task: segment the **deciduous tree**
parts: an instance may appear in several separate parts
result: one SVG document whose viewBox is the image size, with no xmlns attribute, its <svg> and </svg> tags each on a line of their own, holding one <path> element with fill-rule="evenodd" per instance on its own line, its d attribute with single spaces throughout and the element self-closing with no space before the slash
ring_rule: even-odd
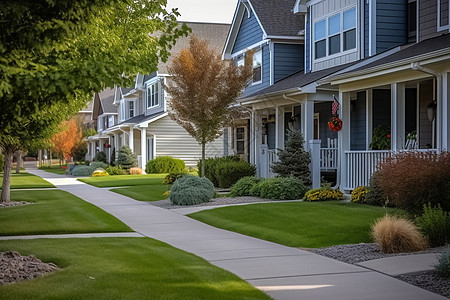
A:
<svg viewBox="0 0 450 300">
<path fill-rule="evenodd" d="M 202 147 L 202 174 L 204 174 L 205 145 L 219 137 L 223 128 L 229 124 L 231 114 L 233 110 L 231 105 L 244 89 L 252 74 L 251 55 L 247 55 L 245 66 L 238 66 L 232 61 L 222 60 L 220 54 L 209 48 L 207 42 L 192 36 L 190 43 L 190 47 L 181 51 L 174 59 L 168 69 L 172 79 L 165 88 L 171 97 L 169 116 L 185 129 Z"/>
<path fill-rule="evenodd" d="M 61 131 L 52 136 L 52 141 L 54 145 L 53 150 L 58 153 L 59 153 L 60 157 L 60 165 L 63 158 L 67 163 L 73 155 L 74 150 L 76 145 L 81 141 L 82 134 L 79 128 L 75 119 L 73 119 L 64 122 L 59 126 Z"/>
</svg>

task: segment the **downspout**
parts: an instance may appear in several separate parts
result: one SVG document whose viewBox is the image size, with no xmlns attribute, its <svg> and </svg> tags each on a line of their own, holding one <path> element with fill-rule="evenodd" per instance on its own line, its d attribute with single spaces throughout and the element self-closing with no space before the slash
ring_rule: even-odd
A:
<svg viewBox="0 0 450 300">
<path fill-rule="evenodd" d="M 442 146 L 441 148 L 442 139 L 441 135 L 442 129 L 442 120 L 441 116 L 442 112 L 442 97 L 441 93 L 442 85 L 442 78 L 441 74 L 430 69 L 422 66 L 419 62 L 412 62 L 411 65 L 411 69 L 432 75 L 436 78 L 436 98 L 437 110 L 435 119 L 436 123 L 436 144 L 437 152 L 440 153 Z"/>
</svg>

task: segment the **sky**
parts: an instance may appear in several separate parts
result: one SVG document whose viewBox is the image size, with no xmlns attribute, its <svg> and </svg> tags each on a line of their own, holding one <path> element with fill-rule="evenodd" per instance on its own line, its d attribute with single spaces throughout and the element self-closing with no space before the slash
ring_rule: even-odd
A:
<svg viewBox="0 0 450 300">
<path fill-rule="evenodd" d="M 238 0 L 168 0 L 167 8 L 178 8 L 181 15 L 178 19 L 178 21 L 191 21 L 213 23 L 226 23 L 231 24 L 233 16 Z"/>
</svg>

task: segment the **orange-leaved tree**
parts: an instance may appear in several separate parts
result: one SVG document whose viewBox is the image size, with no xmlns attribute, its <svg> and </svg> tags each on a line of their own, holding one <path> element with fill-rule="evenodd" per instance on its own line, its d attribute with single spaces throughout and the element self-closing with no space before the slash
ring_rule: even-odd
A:
<svg viewBox="0 0 450 300">
<path fill-rule="evenodd" d="M 169 116 L 185 129 L 202 147 L 202 166 L 201 173 L 204 177 L 205 146 L 219 137 L 223 128 L 229 124 L 233 110 L 231 105 L 244 89 L 252 75 L 252 55 L 247 55 L 244 66 L 237 66 L 232 60 L 222 60 L 221 55 L 214 50 L 209 48 L 208 42 L 197 38 L 193 36 L 190 40 L 190 46 L 175 56 L 168 70 L 171 75 L 170 80 L 165 88 L 171 97 Z"/>
<path fill-rule="evenodd" d="M 68 121 L 63 122 L 60 126 L 61 131 L 54 135 L 51 139 L 54 145 L 53 150 L 59 154 L 60 160 L 60 166 L 63 157 L 66 161 L 70 161 L 72 155 L 76 145 L 79 143 L 82 138 L 82 133 L 78 126 L 78 125 L 75 119 L 71 119 Z"/>
</svg>

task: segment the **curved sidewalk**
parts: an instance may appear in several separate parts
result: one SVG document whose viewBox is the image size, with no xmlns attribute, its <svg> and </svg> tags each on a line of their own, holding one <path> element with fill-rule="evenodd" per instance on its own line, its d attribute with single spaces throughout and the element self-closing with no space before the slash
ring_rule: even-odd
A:
<svg viewBox="0 0 450 300">
<path fill-rule="evenodd" d="M 71 193 L 97 206 L 116 217 L 142 235 L 165 242 L 173 246 L 201 257 L 215 265 L 232 272 L 268 294 L 275 299 L 293 299 L 322 300 L 327 299 L 340 300 L 381 299 L 436 300 L 445 298 L 391 277 L 365 268 L 344 263 L 308 252 L 253 238 L 213 227 L 168 210 L 160 208 L 99 188 L 88 185 L 70 177 L 53 174 L 38 170 L 27 170 L 31 173 L 41 177 L 63 190 Z"/>
</svg>

